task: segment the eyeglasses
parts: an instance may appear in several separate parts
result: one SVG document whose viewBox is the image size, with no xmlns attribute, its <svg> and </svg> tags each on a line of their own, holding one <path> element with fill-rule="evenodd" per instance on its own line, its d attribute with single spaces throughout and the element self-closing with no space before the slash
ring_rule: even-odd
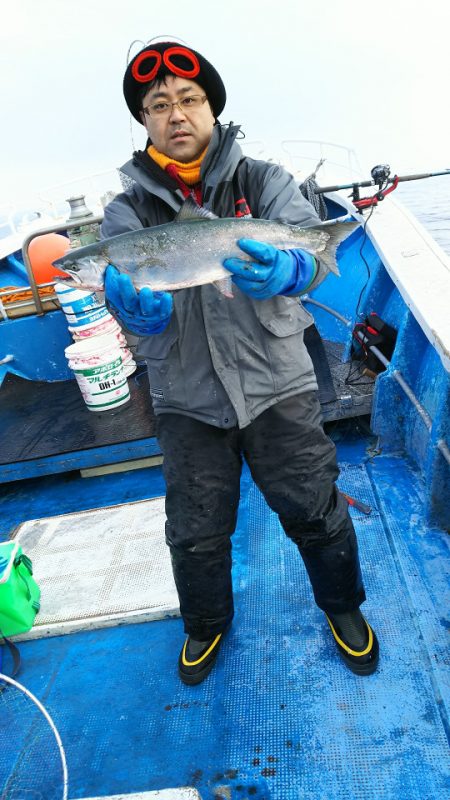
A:
<svg viewBox="0 0 450 800">
<path fill-rule="evenodd" d="M 173 106 L 177 106 L 182 113 L 199 110 L 207 99 L 207 95 L 188 95 L 175 102 L 168 102 L 160 101 L 158 102 L 143 108 L 143 111 L 152 118 L 168 116 L 172 113 Z"/>
</svg>

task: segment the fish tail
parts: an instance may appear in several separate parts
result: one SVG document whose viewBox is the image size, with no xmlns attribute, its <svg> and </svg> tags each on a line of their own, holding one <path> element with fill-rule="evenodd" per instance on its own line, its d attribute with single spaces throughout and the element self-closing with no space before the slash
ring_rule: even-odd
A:
<svg viewBox="0 0 450 800">
<path fill-rule="evenodd" d="M 339 276 L 340 274 L 337 264 L 337 251 L 341 243 L 350 236 L 353 231 L 361 224 L 358 222 L 338 222 L 327 224 L 322 228 L 330 235 L 324 252 L 318 253 L 318 258 L 322 264 L 331 272 Z"/>
</svg>

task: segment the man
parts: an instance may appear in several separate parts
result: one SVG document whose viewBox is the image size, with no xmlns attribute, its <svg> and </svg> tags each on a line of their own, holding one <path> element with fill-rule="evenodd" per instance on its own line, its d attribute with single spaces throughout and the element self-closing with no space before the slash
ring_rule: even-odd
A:
<svg viewBox="0 0 450 800">
<path fill-rule="evenodd" d="M 235 528 L 243 456 L 255 481 L 303 557 L 318 606 L 325 612 L 341 657 L 351 670 L 362 675 L 373 673 L 378 663 L 378 640 L 358 608 L 365 599 L 355 535 L 346 504 L 334 483 L 338 475 L 335 448 L 322 429 L 316 377 L 303 341 L 303 331 L 313 320 L 298 301 L 298 295 L 323 280 L 321 266 L 311 255 L 300 250 L 280 251 L 265 243 L 242 239 L 237 243 L 252 261 L 228 257 L 223 265 L 233 273 L 234 298 L 226 298 L 213 284 L 169 293 L 153 292 L 147 287 L 136 293 L 128 277 L 109 266 L 104 287 L 110 309 L 127 329 L 141 336 L 139 350 L 146 358 L 166 483 L 166 534 L 187 637 L 179 658 L 179 677 L 187 684 L 197 684 L 209 674 L 233 615 L 230 538 Z M 304 225 L 314 225 L 320 221 L 290 175 L 282 167 L 244 157 L 235 141 L 238 127 L 218 124 L 226 99 L 224 84 L 214 67 L 198 52 L 170 41 L 147 45 L 128 65 L 124 79 L 124 97 L 133 116 L 146 127 L 149 145 L 122 168 L 135 182 L 131 189 L 115 198 L 106 209 L 101 233 L 104 237 L 172 221 L 188 196 L 221 217 L 246 215 Z"/>
</svg>

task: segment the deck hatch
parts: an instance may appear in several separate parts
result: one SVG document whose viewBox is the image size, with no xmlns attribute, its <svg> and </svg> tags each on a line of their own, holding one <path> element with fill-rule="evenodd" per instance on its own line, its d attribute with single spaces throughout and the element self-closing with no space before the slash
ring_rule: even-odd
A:
<svg viewBox="0 0 450 800">
<path fill-rule="evenodd" d="M 164 539 L 165 516 L 164 497 L 154 499 L 28 521 L 18 527 L 14 535 L 20 542 L 24 551 L 32 560 L 35 577 L 42 591 L 41 610 L 31 631 L 16 638 L 26 639 L 63 634 L 83 630 L 162 618 L 179 614 L 178 600 L 171 570 L 169 552 Z"/>
</svg>

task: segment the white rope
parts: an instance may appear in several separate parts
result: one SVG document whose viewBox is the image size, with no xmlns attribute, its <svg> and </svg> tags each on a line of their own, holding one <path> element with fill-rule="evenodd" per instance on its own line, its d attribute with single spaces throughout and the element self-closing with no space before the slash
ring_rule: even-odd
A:
<svg viewBox="0 0 450 800">
<path fill-rule="evenodd" d="M 10 677 L 0 673 L 0 681 L 4 681 L 14 687 L 29 698 L 41 712 L 48 723 L 54 735 L 58 748 L 62 764 L 63 778 L 63 789 L 62 800 L 67 800 L 68 796 L 68 774 L 66 758 L 64 748 L 58 731 L 49 713 L 35 696 L 27 689 L 22 685 Z"/>
</svg>

